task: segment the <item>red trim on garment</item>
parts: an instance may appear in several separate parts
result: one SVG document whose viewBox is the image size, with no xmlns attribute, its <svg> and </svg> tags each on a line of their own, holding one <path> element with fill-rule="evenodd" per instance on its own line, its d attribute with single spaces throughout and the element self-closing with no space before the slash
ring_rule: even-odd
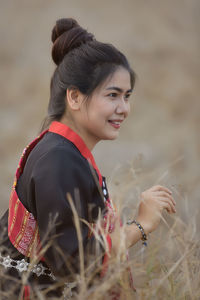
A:
<svg viewBox="0 0 200 300">
<path fill-rule="evenodd" d="M 27 285 L 25 286 L 24 287 L 23 297 L 22 300 L 31 300 L 30 297 L 30 286 Z"/>
<path fill-rule="evenodd" d="M 8 228 L 8 235 L 11 242 L 16 249 L 25 256 L 30 257 L 32 254 L 32 252 L 39 251 L 40 247 L 39 233 L 37 223 L 32 213 L 29 212 L 24 206 L 18 197 L 16 190 L 17 181 L 22 173 L 26 162 L 29 155 L 32 150 L 48 131 L 49 130 L 45 130 L 26 147 L 23 152 L 19 162 L 18 168 L 17 168 L 14 182 L 9 202 Z"/>
<path fill-rule="evenodd" d="M 30 257 L 33 251 L 39 251 L 40 245 L 39 235 L 37 223 L 32 213 L 31 213 L 24 207 L 22 203 L 19 199 L 15 190 L 13 190 L 10 202 L 9 210 L 8 229 L 8 235 L 11 242 L 16 249 L 25 256 Z"/>
<path fill-rule="evenodd" d="M 96 164 L 93 156 L 91 152 L 88 148 L 85 143 L 80 136 L 69 127 L 66 125 L 62 123 L 57 121 L 53 121 L 50 126 L 49 128 L 49 132 L 52 132 L 60 135 L 71 141 L 78 149 L 82 155 L 83 156 L 90 162 L 97 173 L 99 178 L 99 183 L 101 187 L 102 185 L 102 176 Z"/>
</svg>

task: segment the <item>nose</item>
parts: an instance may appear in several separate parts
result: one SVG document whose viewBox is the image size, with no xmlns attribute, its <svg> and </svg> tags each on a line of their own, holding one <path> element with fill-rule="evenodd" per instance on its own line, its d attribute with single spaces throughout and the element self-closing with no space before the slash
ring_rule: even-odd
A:
<svg viewBox="0 0 200 300">
<path fill-rule="evenodd" d="M 124 117 L 127 117 L 130 111 L 130 105 L 129 101 L 123 98 L 120 98 L 117 105 L 116 109 L 116 113 L 122 115 L 123 113 Z"/>
</svg>

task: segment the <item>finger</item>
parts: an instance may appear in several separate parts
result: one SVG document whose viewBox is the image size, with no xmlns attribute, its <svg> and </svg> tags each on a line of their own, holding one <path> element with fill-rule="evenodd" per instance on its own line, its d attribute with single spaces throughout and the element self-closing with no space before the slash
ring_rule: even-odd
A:
<svg viewBox="0 0 200 300">
<path fill-rule="evenodd" d="M 169 189 L 163 186 L 159 185 L 156 185 L 152 187 L 151 190 L 154 191 L 164 191 L 171 195 L 172 193 Z"/>
<path fill-rule="evenodd" d="M 162 208 L 162 210 L 166 209 L 168 213 L 172 214 L 173 212 L 173 211 L 170 205 L 168 204 L 170 203 L 165 202 L 161 202 L 161 204 L 160 204 Z"/>
<path fill-rule="evenodd" d="M 166 211 L 170 214 L 176 213 L 171 209 L 171 208 L 169 205 L 166 209 Z"/>
<path fill-rule="evenodd" d="M 176 204 L 176 203 L 172 196 L 167 193 L 168 192 L 162 191 L 154 191 L 156 192 L 152 192 L 157 196 L 160 197 L 164 197 L 168 198 L 172 201 L 175 206 Z"/>
<path fill-rule="evenodd" d="M 161 197 L 157 199 L 161 202 L 162 207 L 163 205 L 165 209 L 166 207 L 171 213 L 175 213 L 176 211 L 175 207 L 172 201 L 169 199 L 165 197 Z"/>
<path fill-rule="evenodd" d="M 161 206 L 165 208 L 167 207 L 168 209 L 171 213 L 175 213 L 176 211 L 175 207 L 170 199 L 169 199 L 165 197 L 161 197 L 157 199 L 160 203 Z"/>
</svg>

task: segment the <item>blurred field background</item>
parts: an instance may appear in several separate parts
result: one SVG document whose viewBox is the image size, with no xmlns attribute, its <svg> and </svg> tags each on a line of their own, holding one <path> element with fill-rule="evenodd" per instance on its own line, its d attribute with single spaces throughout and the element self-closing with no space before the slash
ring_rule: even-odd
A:
<svg viewBox="0 0 200 300">
<path fill-rule="evenodd" d="M 177 218 L 181 220 L 177 223 L 182 225 L 181 232 L 188 236 L 182 239 L 187 243 L 188 239 L 199 241 L 200 217 L 199 209 L 200 193 L 200 82 L 200 2 L 196 0 L 170 0 L 166 1 L 152 0 L 97 1 L 87 0 L 61 1 L 45 0 L 12 0 L 0 1 L 0 82 L 1 86 L 0 107 L 0 207 L 1 214 L 8 206 L 9 196 L 14 174 L 23 148 L 37 135 L 42 121 L 45 116 L 48 103 L 50 78 L 55 67 L 51 59 L 51 31 L 57 19 L 61 17 L 72 17 L 94 34 L 98 40 L 112 43 L 126 54 L 138 77 L 133 95 L 131 99 L 132 111 L 129 118 L 122 127 L 119 140 L 102 142 L 94 150 L 95 158 L 103 174 L 107 176 L 112 197 L 125 203 L 125 214 L 130 212 L 130 207 L 135 208 L 141 191 L 155 184 L 162 184 L 172 189 L 177 205 Z M 162 243 L 168 241 L 166 226 L 162 225 L 157 234 L 163 239 Z M 177 245 L 171 243 L 174 257 Z M 169 224 L 174 224 L 174 219 L 166 217 Z M 200 276 L 199 270 L 196 275 Z"/>
</svg>

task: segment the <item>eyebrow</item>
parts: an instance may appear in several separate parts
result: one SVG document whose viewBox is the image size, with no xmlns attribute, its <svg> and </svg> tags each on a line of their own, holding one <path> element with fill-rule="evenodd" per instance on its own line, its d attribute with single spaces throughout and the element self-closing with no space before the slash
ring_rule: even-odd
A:
<svg viewBox="0 0 200 300">
<path fill-rule="evenodd" d="M 114 87 L 110 87 L 105 90 L 115 90 L 121 93 L 123 93 L 123 89 L 122 89 L 118 87 L 112 86 Z M 130 89 L 125 92 L 129 93 L 127 92 L 132 92 L 133 90 L 134 89 Z"/>
</svg>

